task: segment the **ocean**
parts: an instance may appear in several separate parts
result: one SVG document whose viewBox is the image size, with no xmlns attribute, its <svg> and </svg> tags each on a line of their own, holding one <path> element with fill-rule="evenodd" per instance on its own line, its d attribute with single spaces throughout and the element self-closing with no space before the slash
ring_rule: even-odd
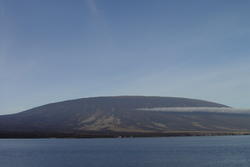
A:
<svg viewBox="0 0 250 167">
<path fill-rule="evenodd" d="M 201 137 L 169 137 L 147 138 L 128 138 L 84 139 L 0 139 L 0 166 L 3 167 L 240 167 L 250 167 L 250 136 L 203 136 Z"/>
</svg>

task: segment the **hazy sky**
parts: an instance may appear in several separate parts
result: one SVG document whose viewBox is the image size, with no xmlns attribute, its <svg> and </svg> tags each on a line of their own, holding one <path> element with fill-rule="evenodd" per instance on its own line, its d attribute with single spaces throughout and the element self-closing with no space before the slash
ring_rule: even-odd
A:
<svg viewBox="0 0 250 167">
<path fill-rule="evenodd" d="M 83 97 L 114 95 L 144 95 L 177 96 L 209 100 L 240 108 L 250 108 L 250 1 L 246 0 L 135 0 L 0 0 L 0 114 L 12 113 L 22 111 L 37 106 L 52 102 Z"/>
</svg>

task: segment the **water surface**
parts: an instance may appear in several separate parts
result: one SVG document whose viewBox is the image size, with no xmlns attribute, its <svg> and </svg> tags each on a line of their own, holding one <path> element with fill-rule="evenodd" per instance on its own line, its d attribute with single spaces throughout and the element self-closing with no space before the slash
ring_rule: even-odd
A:
<svg viewBox="0 0 250 167">
<path fill-rule="evenodd" d="M 4 139 L 0 140 L 0 165 L 4 167 L 239 167 L 250 167 L 250 136 L 224 136 L 214 137 L 180 137 L 158 138 L 133 138 L 111 139 Z"/>
</svg>

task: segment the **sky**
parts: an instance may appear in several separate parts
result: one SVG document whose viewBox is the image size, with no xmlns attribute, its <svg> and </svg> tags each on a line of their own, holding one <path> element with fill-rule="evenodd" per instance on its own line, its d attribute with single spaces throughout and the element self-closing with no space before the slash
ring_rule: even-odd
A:
<svg viewBox="0 0 250 167">
<path fill-rule="evenodd" d="M 99 96 L 134 95 L 168 96 L 192 98 L 212 101 L 238 108 L 250 108 L 250 23 L 249 19 L 250 13 L 250 1 L 246 0 L 130 0 L 24 0 L 0 0 L 0 114 L 8 114 L 22 111 L 48 103 L 77 98 Z"/>
</svg>

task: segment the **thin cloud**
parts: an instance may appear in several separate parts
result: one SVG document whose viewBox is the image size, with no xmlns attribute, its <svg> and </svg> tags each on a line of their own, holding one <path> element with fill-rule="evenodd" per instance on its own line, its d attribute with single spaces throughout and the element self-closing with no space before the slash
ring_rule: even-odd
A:
<svg viewBox="0 0 250 167">
<path fill-rule="evenodd" d="M 100 39 L 106 41 L 102 44 L 107 46 L 105 47 L 107 48 L 116 48 L 116 45 L 112 36 L 112 32 L 110 30 L 109 26 L 105 17 L 105 15 L 98 7 L 98 3 L 97 5 L 96 0 L 85 0 L 88 8 L 89 9 L 92 16 L 92 20 L 96 27 L 97 31 L 97 33 L 100 33 L 99 37 Z"/>
<path fill-rule="evenodd" d="M 167 112 L 198 112 L 202 112 L 219 113 L 226 113 L 243 114 L 250 114 L 250 109 L 238 109 L 234 108 L 220 107 L 157 107 L 153 108 L 139 108 L 136 110 L 145 111 L 150 111 Z"/>
<path fill-rule="evenodd" d="M 97 7 L 96 4 L 95 0 L 86 0 L 86 2 L 88 6 L 88 7 L 93 15 L 97 17 L 99 17 L 99 12 Z"/>
</svg>

